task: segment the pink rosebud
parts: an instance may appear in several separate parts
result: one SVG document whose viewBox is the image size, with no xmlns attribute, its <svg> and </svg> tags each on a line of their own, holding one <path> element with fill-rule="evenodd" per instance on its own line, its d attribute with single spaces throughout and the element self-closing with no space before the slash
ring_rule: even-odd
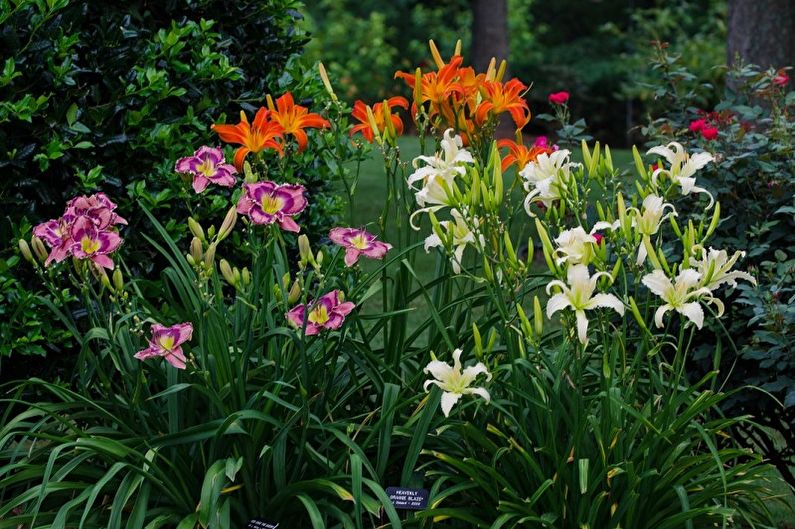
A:
<svg viewBox="0 0 795 529">
<path fill-rule="evenodd" d="M 705 119 L 699 119 L 692 121 L 689 125 L 688 129 L 692 132 L 699 132 L 703 130 L 707 125 Z"/>
<path fill-rule="evenodd" d="M 548 99 L 549 102 L 554 105 L 563 105 L 568 101 L 570 96 L 569 92 L 564 91 L 560 91 L 555 93 L 549 94 Z"/>
<path fill-rule="evenodd" d="M 593 233 L 592 235 L 595 240 L 595 244 L 598 246 L 600 246 L 604 237 L 602 234 L 598 233 Z"/>
<path fill-rule="evenodd" d="M 778 70 L 776 75 L 773 77 L 772 82 L 775 86 L 783 87 L 787 85 L 789 81 L 789 77 L 786 72 L 786 70 L 782 68 L 782 69 Z"/>
<path fill-rule="evenodd" d="M 357 262 L 360 255 L 375 259 L 382 259 L 385 255 L 392 247 L 390 244 L 379 241 L 377 241 L 375 236 L 364 230 L 338 227 L 331 230 L 328 237 L 336 244 L 341 246 L 346 249 L 344 261 L 346 266 L 350 267 Z"/>
<path fill-rule="evenodd" d="M 313 302 L 298 305 L 289 311 L 286 315 L 287 320 L 299 330 L 305 326 L 305 335 L 317 335 L 323 328 L 332 330 L 340 328 L 345 318 L 356 306 L 351 302 L 341 302 L 340 290 L 333 290 Z M 307 306 L 310 307 L 307 314 Z"/>
<path fill-rule="evenodd" d="M 154 357 L 163 357 L 174 367 L 178 369 L 185 369 L 186 365 L 186 358 L 182 350 L 181 345 L 192 338 L 193 327 L 191 323 L 186 322 L 175 325 L 171 327 L 165 327 L 159 324 L 153 324 L 151 329 L 152 335 L 149 341 L 149 347 L 136 353 L 134 357 L 142 361 Z"/>
<path fill-rule="evenodd" d="M 179 159 L 175 165 L 175 172 L 193 175 L 192 187 L 197 194 L 203 192 L 211 182 L 224 187 L 232 187 L 235 183 L 234 175 L 238 172 L 233 165 L 226 163 L 222 149 L 205 146 L 201 146 L 192 156 Z"/>
<path fill-rule="evenodd" d="M 282 229 L 296 233 L 300 231 L 300 226 L 291 218 L 304 210 L 308 204 L 304 195 L 305 189 L 302 185 L 286 184 L 280 185 L 270 181 L 255 183 L 247 183 L 243 185 L 243 193 L 237 205 L 237 212 L 249 216 L 254 224 L 268 224 L 277 223 Z"/>
<path fill-rule="evenodd" d="M 700 133 L 703 138 L 709 141 L 713 140 L 717 138 L 719 131 L 717 127 L 706 126 L 700 130 Z"/>
</svg>

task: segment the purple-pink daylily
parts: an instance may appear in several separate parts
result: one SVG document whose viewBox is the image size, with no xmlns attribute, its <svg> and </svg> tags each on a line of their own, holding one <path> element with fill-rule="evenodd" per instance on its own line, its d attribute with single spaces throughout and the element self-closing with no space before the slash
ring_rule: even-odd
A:
<svg viewBox="0 0 795 529">
<path fill-rule="evenodd" d="M 121 243 L 121 239 L 116 231 L 104 231 L 97 228 L 89 217 L 79 217 L 71 227 L 70 231 L 72 244 L 70 250 L 73 256 L 79 259 L 89 259 L 99 266 L 110 269 L 114 269 L 114 263 L 108 255 L 117 249 Z"/>
<path fill-rule="evenodd" d="M 362 229 L 348 228 L 337 227 L 331 230 L 328 237 L 335 243 L 345 248 L 346 250 L 344 261 L 347 267 L 353 266 L 357 262 L 360 255 L 375 259 L 382 259 L 385 255 L 392 247 L 390 244 L 376 240 L 376 236 Z"/>
<path fill-rule="evenodd" d="M 149 341 L 149 347 L 136 353 L 134 357 L 142 361 L 154 357 L 163 357 L 174 367 L 178 369 L 185 369 L 186 365 L 186 358 L 182 350 L 181 345 L 192 338 L 193 327 L 191 323 L 185 322 L 169 327 L 165 327 L 159 324 L 153 324 L 151 328 L 152 336 Z"/>
<path fill-rule="evenodd" d="M 306 209 L 307 201 L 304 195 L 305 189 L 302 185 L 288 184 L 280 185 L 270 181 L 255 183 L 247 183 L 243 185 L 243 193 L 237 205 L 237 211 L 250 217 L 255 224 L 268 224 L 277 223 L 282 229 L 296 233 L 300 231 L 300 227 L 291 217 Z"/>
<path fill-rule="evenodd" d="M 95 225 L 98 229 L 102 230 L 115 225 L 120 224 L 126 225 L 127 221 L 115 212 L 117 205 L 110 200 L 104 193 L 99 193 L 89 196 L 79 196 L 72 199 L 68 202 L 63 218 L 66 223 L 71 224 L 81 217 L 88 217 Z"/>
<path fill-rule="evenodd" d="M 220 149 L 202 145 L 192 156 L 181 158 L 175 163 L 175 172 L 193 175 L 192 187 L 197 194 L 204 191 L 210 182 L 226 187 L 233 187 L 236 180 L 234 176 L 238 172 L 233 165 L 225 163 L 224 152 Z"/>
<path fill-rule="evenodd" d="M 306 318 L 305 335 L 316 335 L 323 329 L 336 329 L 340 328 L 346 316 L 355 308 L 355 304 L 351 302 L 341 302 L 340 290 L 333 290 L 308 305 L 310 309 L 307 317 L 307 305 L 300 304 L 289 311 L 286 315 L 287 320 L 299 329 L 303 327 Z"/>
<path fill-rule="evenodd" d="M 52 261 L 60 262 L 70 255 L 72 243 L 70 231 L 70 227 L 61 219 L 53 219 L 36 226 L 33 230 L 33 235 L 43 240 L 51 249 L 51 251 L 45 262 L 45 266 L 49 266 Z"/>
</svg>

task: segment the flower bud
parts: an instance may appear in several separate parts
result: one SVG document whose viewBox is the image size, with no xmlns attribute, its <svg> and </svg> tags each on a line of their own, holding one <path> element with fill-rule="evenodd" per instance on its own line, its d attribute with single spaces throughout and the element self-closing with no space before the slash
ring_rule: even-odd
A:
<svg viewBox="0 0 795 529">
<path fill-rule="evenodd" d="M 38 266 L 37 262 L 34 258 L 31 251 L 30 247 L 25 239 L 19 239 L 18 244 L 20 252 L 25 260 L 34 266 Z"/>
<path fill-rule="evenodd" d="M 232 286 L 236 286 L 235 277 L 232 268 L 229 263 L 226 259 L 221 259 L 219 264 L 219 268 L 222 275 L 227 282 Z"/>
<path fill-rule="evenodd" d="M 244 183 L 257 183 L 257 178 L 256 174 L 252 171 L 250 163 L 246 160 L 243 167 L 244 171 Z"/>
<path fill-rule="evenodd" d="M 190 249 L 190 254 L 193 258 L 194 262 L 197 263 L 202 260 L 203 253 L 201 241 L 198 237 L 194 237 L 191 242 Z"/>
<path fill-rule="evenodd" d="M 298 281 L 294 281 L 289 291 L 288 296 L 288 303 L 291 305 L 295 304 L 300 298 L 302 292 L 300 285 Z"/>
<path fill-rule="evenodd" d="M 327 92 L 333 101 L 337 101 L 338 99 L 334 91 L 331 84 L 326 70 L 322 62 L 318 62 L 318 68 L 321 80 Z"/>
<path fill-rule="evenodd" d="M 213 267 L 214 263 L 215 254 L 216 254 L 217 243 L 213 242 L 215 243 L 210 244 L 204 257 L 204 265 L 209 269 Z"/>
<path fill-rule="evenodd" d="M 123 275 L 120 269 L 116 268 L 114 271 L 112 276 L 114 288 L 118 291 L 122 291 L 124 288 L 124 284 Z"/>
<path fill-rule="evenodd" d="M 366 110 L 368 121 L 373 133 L 375 142 L 379 144 L 379 145 L 383 143 L 379 129 L 371 107 L 366 105 Z"/>
<path fill-rule="evenodd" d="M 272 294 L 274 298 L 277 302 L 281 302 L 283 299 L 282 289 L 280 287 L 276 282 L 272 286 Z"/>
<path fill-rule="evenodd" d="M 47 260 L 48 254 L 43 242 L 40 238 L 34 236 L 31 240 L 31 244 L 33 251 L 38 259 L 43 262 Z"/>
<path fill-rule="evenodd" d="M 534 314 L 534 318 L 533 323 L 536 336 L 540 337 L 543 333 L 543 314 L 538 296 L 534 296 L 533 304 Z"/>
<path fill-rule="evenodd" d="M 186 254 L 186 260 L 191 266 L 195 266 L 196 265 L 196 261 L 191 254 Z"/>
<path fill-rule="evenodd" d="M 191 233 L 202 242 L 206 241 L 205 240 L 205 236 L 204 231 L 200 224 L 195 220 L 191 217 L 188 217 L 188 226 Z"/>
<path fill-rule="evenodd" d="M 243 267 L 241 277 L 243 285 L 247 286 L 247 285 L 251 284 L 251 275 L 247 267 Z"/>
<path fill-rule="evenodd" d="M 211 225 L 208 229 L 207 231 L 208 237 L 212 239 L 216 234 L 216 229 L 215 227 Z"/>
<path fill-rule="evenodd" d="M 232 206 L 228 211 L 221 225 L 218 235 L 218 240 L 219 242 L 225 239 L 231 232 L 236 224 L 237 216 L 236 206 Z"/>
<path fill-rule="evenodd" d="M 476 323 L 474 322 L 472 323 L 473 339 L 475 347 L 475 352 L 478 359 L 482 359 L 483 353 L 482 338 Z"/>
<path fill-rule="evenodd" d="M 299 262 L 302 268 L 306 267 L 308 264 L 312 264 L 314 267 L 314 259 L 308 237 L 304 234 L 303 234 L 298 237 L 299 258 Z"/>
</svg>

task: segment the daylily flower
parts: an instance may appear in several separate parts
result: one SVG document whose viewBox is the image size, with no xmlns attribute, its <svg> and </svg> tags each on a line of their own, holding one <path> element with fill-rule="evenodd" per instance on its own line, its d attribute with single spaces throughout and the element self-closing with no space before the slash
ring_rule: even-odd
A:
<svg viewBox="0 0 795 529">
<path fill-rule="evenodd" d="M 553 287 L 558 287 L 563 291 L 554 295 L 549 299 L 546 309 L 547 317 L 551 319 L 553 314 L 566 308 L 570 308 L 575 312 L 577 323 L 577 332 L 579 341 L 583 344 L 587 343 L 588 320 L 584 311 L 601 307 L 614 309 L 619 315 L 624 315 L 624 305 L 615 295 L 602 293 L 593 294 L 599 276 L 611 277 L 608 272 L 598 272 L 590 277 L 587 265 L 577 264 L 569 267 L 567 271 L 567 279 L 568 285 L 559 280 L 553 280 L 545 287 L 548 295 Z"/>
<path fill-rule="evenodd" d="M 116 231 L 100 231 L 89 218 L 84 216 L 77 219 L 70 229 L 70 236 L 72 243 L 70 251 L 77 259 L 88 259 L 100 266 L 110 269 L 114 269 L 114 263 L 108 255 L 117 249 L 121 243 L 121 239 Z"/>
<path fill-rule="evenodd" d="M 409 176 L 407 181 L 408 185 L 414 189 L 416 201 L 420 207 L 424 207 L 428 204 L 443 205 L 450 205 L 450 197 L 447 193 L 453 189 L 455 177 L 466 174 L 465 164 L 473 164 L 474 160 L 470 152 L 463 148 L 463 143 L 460 135 L 452 136 L 453 130 L 448 128 L 444 133 L 441 143 L 442 152 L 431 156 L 419 156 L 413 160 L 413 164 L 416 170 Z M 421 182 L 422 187 L 418 189 L 412 185 Z M 425 162 L 425 166 L 420 168 L 420 162 Z"/>
<path fill-rule="evenodd" d="M 196 193 L 202 193 L 211 182 L 221 186 L 228 187 L 234 186 L 236 180 L 234 176 L 237 172 L 233 165 L 225 163 L 224 152 L 220 149 L 202 145 L 192 156 L 180 158 L 175 165 L 175 172 L 193 175 L 192 187 Z"/>
<path fill-rule="evenodd" d="M 567 261 L 570 265 L 581 264 L 588 264 L 593 256 L 594 246 L 598 246 L 603 237 L 595 232 L 602 229 L 612 229 L 614 226 L 607 222 L 598 222 L 592 229 L 590 233 L 587 232 L 580 226 L 561 232 L 555 241 L 558 246 L 555 252 L 558 256 L 556 260 L 557 264 L 561 264 Z"/>
<path fill-rule="evenodd" d="M 548 95 L 548 100 L 551 104 L 558 105 L 562 105 L 566 103 L 569 99 L 570 95 L 567 91 L 561 91 L 560 92 L 552 93 Z"/>
<path fill-rule="evenodd" d="M 344 261 L 347 267 L 353 266 L 357 262 L 360 255 L 375 259 L 382 259 L 392 247 L 390 244 L 375 240 L 376 236 L 362 229 L 348 228 L 344 228 L 339 227 L 331 230 L 328 237 L 335 243 L 345 248 L 346 250 Z"/>
<path fill-rule="evenodd" d="M 59 262 L 63 261 L 70 254 L 72 243 L 69 226 L 61 219 L 53 219 L 36 226 L 33 230 L 34 235 L 45 242 L 52 249 L 45 262 L 45 266 L 49 266 L 52 261 Z"/>
<path fill-rule="evenodd" d="M 68 202 L 64 213 L 63 218 L 66 223 L 71 224 L 79 217 L 88 217 L 97 228 L 101 230 L 119 224 L 126 225 L 127 221 L 115 212 L 117 205 L 110 200 L 104 193 L 97 193 L 90 196 L 79 196 L 72 199 Z"/>
<path fill-rule="evenodd" d="M 663 157 L 670 165 L 669 169 L 659 168 L 652 173 L 652 182 L 656 187 L 659 174 L 667 175 L 673 183 L 680 186 L 682 195 L 688 195 L 692 193 L 703 193 L 708 195 L 710 202 L 707 209 L 711 207 L 714 201 L 713 197 L 706 189 L 695 186 L 695 173 L 715 159 L 710 153 L 703 152 L 689 155 L 681 144 L 674 141 L 665 146 L 657 146 L 648 150 L 647 154 L 656 154 Z"/>
<path fill-rule="evenodd" d="M 458 72 L 463 60 L 462 56 L 453 56 L 448 63 L 440 67 L 438 72 L 431 72 L 423 74 L 421 80 L 421 100 L 414 103 L 421 104 L 426 102 L 430 102 L 432 107 L 431 112 L 433 113 L 449 97 L 454 94 L 465 95 L 465 89 L 457 81 Z M 416 81 L 414 72 L 396 72 L 394 77 L 404 79 L 409 87 L 414 91 L 415 81 Z"/>
<path fill-rule="evenodd" d="M 278 139 L 283 137 L 284 130 L 279 123 L 269 120 L 268 111 L 265 107 L 261 107 L 256 114 L 253 123 L 250 124 L 244 111 L 240 111 L 240 121 L 237 125 L 223 124 L 213 124 L 211 128 L 218 134 L 222 141 L 227 143 L 241 145 L 235 152 L 234 159 L 234 164 L 238 171 L 242 170 L 245 157 L 250 153 L 259 153 L 269 148 L 274 149 L 281 153 L 282 149 Z"/>
<path fill-rule="evenodd" d="M 543 202 L 546 207 L 550 207 L 554 201 L 560 199 L 566 188 L 565 181 L 570 178 L 572 168 L 578 167 L 582 164 L 574 163 L 569 161 L 570 151 L 564 149 L 549 153 L 540 153 L 535 160 L 527 164 L 519 174 L 525 180 L 524 189 L 528 194 L 524 203 L 527 213 L 533 216 L 530 206 L 533 202 L 539 200 Z"/>
<path fill-rule="evenodd" d="M 475 115 L 476 121 L 480 124 L 485 123 L 488 118 L 489 114 L 496 116 L 505 112 L 509 112 L 517 128 L 520 129 L 526 125 L 530 119 L 530 111 L 527 103 L 520 95 L 527 90 L 527 86 L 517 79 L 512 79 L 505 83 L 494 81 L 484 81 L 481 86 L 481 93 L 484 100 L 478 105 Z"/>
<path fill-rule="evenodd" d="M 453 247 L 453 255 L 450 257 L 454 273 L 460 273 L 463 253 L 467 245 L 476 243 L 476 236 L 470 227 L 471 224 L 476 230 L 479 224 L 479 219 L 475 218 L 468 224 L 463 215 L 455 208 L 450 211 L 454 221 L 442 221 L 438 223 L 446 233 L 446 237 Z M 445 247 L 445 242 L 435 233 L 433 233 L 425 239 L 424 247 L 426 252 L 429 252 L 432 247 Z M 480 234 L 479 239 L 481 246 L 485 244 L 484 236 Z"/>
<path fill-rule="evenodd" d="M 479 396 L 488 402 L 490 401 L 490 395 L 486 389 L 481 387 L 470 387 L 481 373 L 486 375 L 486 382 L 490 381 L 492 377 L 483 363 L 479 362 L 475 365 L 462 369 L 460 358 L 462 353 L 462 349 L 455 349 L 453 353 L 453 366 L 435 359 L 428 363 L 423 372 L 429 374 L 435 378 L 424 382 L 424 390 L 427 392 L 430 385 L 437 385 L 443 392 L 441 399 L 441 409 L 447 418 L 452 408 L 463 395 L 475 394 Z"/>
<path fill-rule="evenodd" d="M 285 134 L 290 134 L 295 138 L 298 145 L 298 150 L 303 151 L 306 147 L 308 142 L 308 138 L 304 129 L 309 128 L 326 128 L 330 127 L 330 123 L 319 114 L 315 113 L 309 113 L 307 108 L 300 105 L 295 104 L 292 94 L 288 91 L 275 101 L 276 108 L 270 108 L 269 120 L 279 124 Z"/>
<path fill-rule="evenodd" d="M 509 139 L 502 139 L 497 141 L 498 148 L 508 148 L 509 153 L 502 159 L 501 166 L 503 172 L 513 165 L 516 165 L 517 170 L 521 170 L 529 163 L 536 160 L 539 155 L 543 153 L 549 154 L 554 151 L 549 147 L 536 145 L 528 147 L 521 143 L 515 142 Z"/>
<path fill-rule="evenodd" d="M 169 327 L 165 327 L 159 324 L 153 324 L 151 328 L 152 335 L 149 341 L 149 347 L 136 353 L 133 357 L 143 361 L 150 358 L 157 357 L 163 357 L 174 367 L 178 369 L 185 369 L 186 365 L 186 358 L 183 352 L 181 345 L 192 338 L 193 327 L 191 323 L 186 322 Z"/>
<path fill-rule="evenodd" d="M 642 205 L 642 211 L 639 211 L 635 208 L 629 208 L 628 212 L 633 215 L 632 221 L 633 225 L 644 238 L 649 238 L 657 233 L 662 222 L 670 216 L 678 216 L 673 205 L 669 203 L 664 203 L 663 198 L 649 193 L 644 199 Z M 645 245 L 641 241 L 636 262 L 639 266 L 644 263 L 647 256 L 647 250 Z M 664 212 L 670 208 L 669 213 Z"/>
<path fill-rule="evenodd" d="M 304 195 L 305 189 L 302 185 L 288 184 L 279 185 L 271 181 L 254 183 L 246 183 L 242 186 L 244 192 L 237 203 L 237 212 L 249 216 L 254 224 L 268 224 L 277 223 L 282 229 L 296 233 L 300 231 L 300 226 L 291 218 L 304 210 L 308 204 Z"/>
<path fill-rule="evenodd" d="M 642 278 L 642 283 L 648 287 L 650 291 L 666 302 L 655 311 L 655 323 L 658 328 L 663 327 L 663 315 L 670 310 L 675 310 L 690 320 L 701 330 L 703 323 L 704 315 L 699 299 L 715 304 L 718 308 L 719 316 L 723 313 L 723 304 L 717 299 L 712 297 L 709 288 L 700 287 L 701 273 L 691 268 L 685 268 L 679 272 L 674 283 L 662 270 L 656 269 Z"/>
<path fill-rule="evenodd" d="M 335 330 L 340 328 L 345 318 L 355 307 L 354 302 L 341 302 L 341 292 L 336 289 L 307 304 L 300 304 L 290 310 L 286 315 L 287 320 L 297 328 L 303 328 L 306 319 L 305 335 L 316 335 L 323 329 Z M 310 307 L 307 316 L 307 305 Z"/>
<path fill-rule="evenodd" d="M 738 279 L 746 280 L 756 286 L 756 279 L 751 275 L 742 271 L 732 271 L 731 269 L 738 260 L 746 255 L 744 251 L 737 251 L 730 259 L 726 250 L 717 250 L 713 248 L 705 249 L 700 247 L 702 255 L 700 260 L 694 260 L 693 263 L 700 276 L 700 281 L 699 286 L 713 291 L 720 287 L 724 283 L 735 287 Z"/>
<path fill-rule="evenodd" d="M 368 106 L 362 100 L 356 100 L 350 116 L 360 122 L 349 131 L 351 136 L 360 132 L 369 143 L 374 142 L 376 131 L 382 138 L 387 130 L 386 114 L 383 102 L 379 102 L 374 104 L 371 109 L 376 126 L 378 130 L 374 131 L 370 122 L 367 110 Z M 398 107 L 407 109 L 409 105 L 407 100 L 403 97 L 395 96 L 386 101 L 390 116 L 391 122 L 397 136 L 402 135 L 404 128 L 402 120 L 398 114 L 391 109 Z"/>
</svg>

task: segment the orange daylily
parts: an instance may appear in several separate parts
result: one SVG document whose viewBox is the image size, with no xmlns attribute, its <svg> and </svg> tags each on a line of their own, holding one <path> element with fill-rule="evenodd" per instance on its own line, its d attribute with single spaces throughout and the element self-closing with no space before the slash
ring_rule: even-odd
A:
<svg viewBox="0 0 795 529">
<path fill-rule="evenodd" d="M 454 94 L 465 95 L 465 90 L 456 80 L 458 76 L 459 68 L 463 60 L 462 56 L 455 56 L 451 58 L 450 62 L 441 67 L 437 72 L 429 72 L 422 75 L 421 82 L 421 101 L 414 104 L 429 102 L 433 105 L 439 106 L 450 96 Z M 401 78 L 405 80 L 409 87 L 413 89 L 416 81 L 414 73 L 402 72 L 395 72 L 395 78 Z"/>
<path fill-rule="evenodd" d="M 481 93 L 484 99 L 477 108 L 475 118 L 480 125 L 486 121 L 490 112 L 495 116 L 507 111 L 511 114 L 518 130 L 525 126 L 530 120 L 530 113 L 528 103 L 520 96 L 528 87 L 516 78 L 504 83 L 497 81 L 484 81 L 481 86 Z"/>
<path fill-rule="evenodd" d="M 269 116 L 270 120 L 279 124 L 282 128 L 285 134 L 291 134 L 297 142 L 299 151 L 303 150 L 307 147 L 308 138 L 303 128 L 325 128 L 330 127 L 330 123 L 319 114 L 315 113 L 309 113 L 307 108 L 300 105 L 295 104 L 291 92 L 287 92 L 275 100 L 275 109 L 269 95 L 268 102 L 270 110 Z"/>
<path fill-rule="evenodd" d="M 510 167 L 515 164 L 517 172 L 521 170 L 529 163 L 536 160 L 541 153 L 551 154 L 554 149 L 537 145 L 529 147 L 520 142 L 515 142 L 509 139 L 502 139 L 497 141 L 498 148 L 508 148 L 509 152 L 502 160 L 501 166 L 503 173 Z"/>
<path fill-rule="evenodd" d="M 351 116 L 360 122 L 351 129 L 350 134 L 352 136 L 357 133 L 361 133 L 368 142 L 372 143 L 375 136 L 375 132 L 372 127 L 367 112 L 368 107 L 362 100 L 357 100 L 354 105 Z M 400 107 L 404 109 L 408 109 L 409 103 L 404 97 L 397 96 L 387 99 L 386 103 L 390 112 L 391 121 L 397 136 L 403 134 L 403 122 L 399 115 L 391 110 L 395 107 Z M 387 125 L 386 120 L 386 115 L 383 102 L 379 102 L 374 104 L 371 109 L 377 129 L 379 134 L 383 135 L 386 130 Z"/>
<path fill-rule="evenodd" d="M 241 121 L 237 125 L 223 124 L 213 124 L 211 128 L 218 134 L 222 141 L 227 143 L 241 145 L 236 151 L 234 157 L 234 164 L 238 170 L 242 170 L 245 157 L 250 153 L 258 153 L 268 148 L 276 149 L 281 155 L 282 148 L 277 139 L 283 137 L 284 131 L 281 125 L 274 121 L 269 121 L 268 110 L 262 106 L 258 111 L 250 125 L 244 111 L 239 112 Z"/>
</svg>

